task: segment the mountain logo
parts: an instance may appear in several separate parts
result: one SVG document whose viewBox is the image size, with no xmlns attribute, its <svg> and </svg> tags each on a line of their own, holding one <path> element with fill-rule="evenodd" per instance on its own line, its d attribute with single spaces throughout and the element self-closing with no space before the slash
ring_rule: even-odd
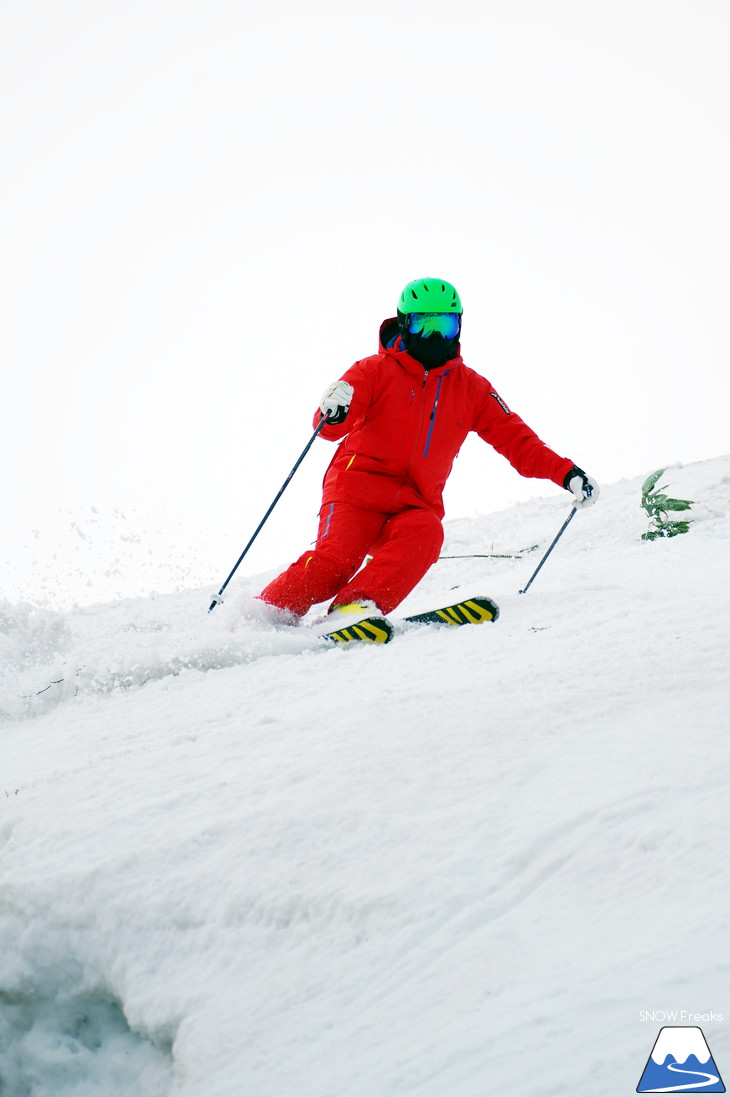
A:
<svg viewBox="0 0 730 1097">
<path fill-rule="evenodd" d="M 645 1067 L 636 1093 L 726 1093 L 725 1088 L 702 1030 L 693 1026 L 664 1026 L 660 1031 Z"/>
</svg>

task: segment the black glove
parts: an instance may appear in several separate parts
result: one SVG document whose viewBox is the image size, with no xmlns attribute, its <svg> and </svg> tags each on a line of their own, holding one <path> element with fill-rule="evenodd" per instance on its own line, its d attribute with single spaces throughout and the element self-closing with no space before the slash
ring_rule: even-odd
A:
<svg viewBox="0 0 730 1097">
<path fill-rule="evenodd" d="M 578 466 L 574 466 L 565 476 L 563 483 L 564 488 L 574 495 L 573 505 L 582 509 L 595 503 L 599 495 L 600 490 L 597 482 L 590 477 Z"/>
</svg>

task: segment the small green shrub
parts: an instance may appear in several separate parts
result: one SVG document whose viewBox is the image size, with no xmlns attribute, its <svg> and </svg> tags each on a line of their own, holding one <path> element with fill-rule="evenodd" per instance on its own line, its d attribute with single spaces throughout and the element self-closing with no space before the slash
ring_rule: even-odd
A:
<svg viewBox="0 0 730 1097">
<path fill-rule="evenodd" d="M 654 540 L 664 537 L 671 537 L 688 532 L 692 519 L 667 520 L 667 514 L 690 510 L 694 501 L 682 499 L 673 499 L 663 493 L 663 488 L 654 490 L 667 469 L 662 468 L 648 477 L 642 486 L 642 497 L 641 504 L 651 519 L 651 528 L 641 536 L 645 540 Z"/>
</svg>

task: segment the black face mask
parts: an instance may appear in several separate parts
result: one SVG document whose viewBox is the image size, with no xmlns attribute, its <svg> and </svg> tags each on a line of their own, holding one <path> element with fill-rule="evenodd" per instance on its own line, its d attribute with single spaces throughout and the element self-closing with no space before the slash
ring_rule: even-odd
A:
<svg viewBox="0 0 730 1097">
<path fill-rule="evenodd" d="M 447 340 L 442 336 L 435 333 L 425 337 L 420 334 L 415 334 L 405 331 L 401 334 L 405 347 L 411 355 L 427 369 L 438 368 L 454 357 L 457 352 L 459 341 L 459 336 Z"/>
</svg>

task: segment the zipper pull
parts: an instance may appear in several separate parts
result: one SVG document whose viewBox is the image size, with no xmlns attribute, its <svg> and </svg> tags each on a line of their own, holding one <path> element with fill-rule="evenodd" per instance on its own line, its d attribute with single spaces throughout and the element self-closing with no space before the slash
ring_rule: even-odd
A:
<svg viewBox="0 0 730 1097">
<path fill-rule="evenodd" d="M 426 369 L 424 369 L 424 377 L 422 385 L 422 388 L 425 388 L 429 371 Z"/>
</svg>

